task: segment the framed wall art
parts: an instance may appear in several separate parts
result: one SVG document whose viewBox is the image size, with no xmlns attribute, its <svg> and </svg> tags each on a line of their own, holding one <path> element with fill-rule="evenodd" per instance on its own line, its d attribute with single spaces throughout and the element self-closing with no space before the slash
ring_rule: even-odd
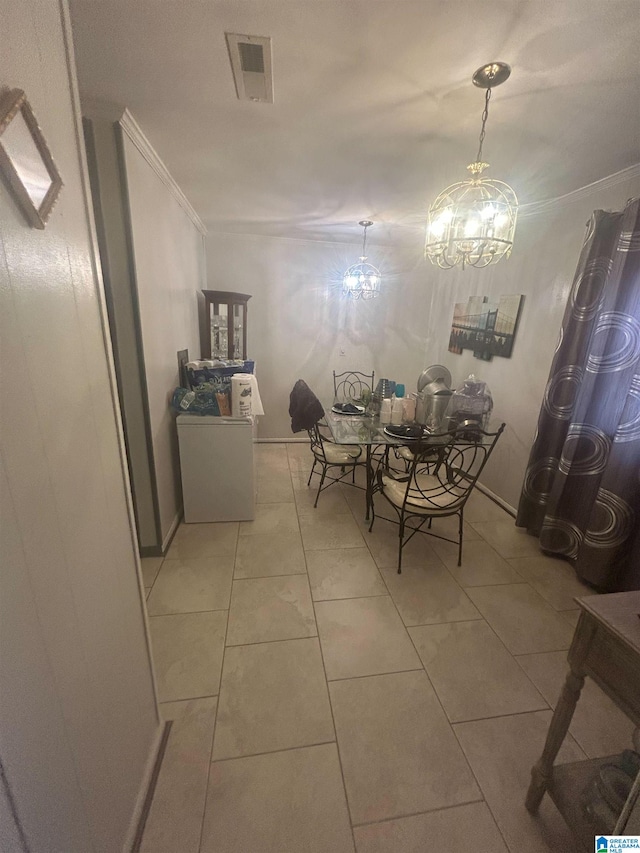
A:
<svg viewBox="0 0 640 853">
<path fill-rule="evenodd" d="M 34 227 L 44 229 L 63 184 L 45 139 L 23 90 L 15 89 L 5 92 L 0 101 L 0 171 L 5 183 L 20 206 L 29 223 Z"/>
<path fill-rule="evenodd" d="M 524 296 L 518 294 L 496 297 L 478 296 L 469 298 L 468 303 L 455 303 L 448 350 L 453 353 L 462 354 L 464 349 L 471 349 L 477 358 L 488 361 L 495 355 L 507 358 L 511 357 L 514 340 L 522 303 Z"/>
</svg>

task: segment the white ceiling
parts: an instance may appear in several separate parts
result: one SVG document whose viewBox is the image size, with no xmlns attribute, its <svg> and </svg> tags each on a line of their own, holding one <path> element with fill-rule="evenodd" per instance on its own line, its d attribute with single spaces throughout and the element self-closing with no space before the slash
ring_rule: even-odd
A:
<svg viewBox="0 0 640 853">
<path fill-rule="evenodd" d="M 512 184 L 522 204 L 564 194 L 640 161 L 640 116 L 638 46 L 640 42 L 640 2 L 632 0 L 309 0 L 70 0 L 81 95 L 128 107 L 210 230 L 335 241 L 361 239 L 357 221 L 366 217 L 383 226 L 370 230 L 371 243 L 415 242 L 430 202 L 445 185 L 467 177 L 466 165 L 475 158 L 484 93 L 470 83 L 475 68 L 495 59 L 512 65 L 512 77 L 493 93 L 483 156 L 492 164 L 488 174 Z M 272 36 L 275 104 L 237 101 L 224 36 L 225 31 Z"/>
</svg>

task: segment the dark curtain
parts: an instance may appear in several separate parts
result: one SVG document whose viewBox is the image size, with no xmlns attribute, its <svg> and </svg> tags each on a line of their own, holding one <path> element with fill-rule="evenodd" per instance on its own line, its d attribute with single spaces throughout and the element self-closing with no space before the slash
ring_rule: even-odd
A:
<svg viewBox="0 0 640 853">
<path fill-rule="evenodd" d="M 640 589 L 640 199 L 633 199 L 622 213 L 596 211 L 589 223 L 550 372 L 524 482 L 516 524 L 539 536 L 542 550 L 572 560 L 579 577 L 603 591 Z"/>
</svg>

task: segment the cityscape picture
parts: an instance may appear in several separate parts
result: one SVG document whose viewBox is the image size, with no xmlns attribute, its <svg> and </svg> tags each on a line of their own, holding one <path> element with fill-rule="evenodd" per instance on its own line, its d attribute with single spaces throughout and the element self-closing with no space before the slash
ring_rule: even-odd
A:
<svg viewBox="0 0 640 853">
<path fill-rule="evenodd" d="M 491 360 L 494 355 L 507 358 L 511 357 L 514 339 L 523 298 L 521 294 L 505 295 L 497 298 L 484 296 L 470 297 L 467 303 L 455 303 L 448 350 L 453 353 L 462 354 L 464 349 L 471 349 L 475 357 L 487 361 Z"/>
</svg>

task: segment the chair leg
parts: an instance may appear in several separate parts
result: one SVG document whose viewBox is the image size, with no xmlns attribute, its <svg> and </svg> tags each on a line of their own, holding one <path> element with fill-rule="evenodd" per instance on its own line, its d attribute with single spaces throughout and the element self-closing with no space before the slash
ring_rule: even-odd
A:
<svg viewBox="0 0 640 853">
<path fill-rule="evenodd" d="M 369 534 L 372 530 L 375 519 L 375 511 L 373 501 L 372 499 L 371 504 L 371 521 L 369 527 Z"/>
<path fill-rule="evenodd" d="M 461 565 L 462 552 L 463 536 L 463 517 L 462 512 L 459 515 L 459 538 L 458 561 L 458 567 L 462 566 Z"/>
<path fill-rule="evenodd" d="M 400 575 L 401 571 L 402 551 L 404 534 L 404 520 L 401 520 L 399 527 L 399 545 L 398 566 L 397 573 Z"/>
<path fill-rule="evenodd" d="M 307 486 L 309 487 L 315 468 L 317 460 L 314 456 L 314 460 L 313 464 L 308 480 Z"/>
<path fill-rule="evenodd" d="M 326 476 L 326 469 L 324 465 L 323 468 L 319 486 L 314 504 L 314 508 L 317 508 L 318 499 Z"/>
</svg>

